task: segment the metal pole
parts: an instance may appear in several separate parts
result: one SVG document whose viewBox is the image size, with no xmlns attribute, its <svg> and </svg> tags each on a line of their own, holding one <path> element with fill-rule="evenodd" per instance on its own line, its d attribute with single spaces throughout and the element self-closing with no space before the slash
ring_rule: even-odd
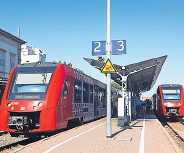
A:
<svg viewBox="0 0 184 153">
<path fill-rule="evenodd" d="M 124 126 L 127 122 L 127 97 L 126 90 L 123 86 L 124 82 L 126 86 L 127 84 L 127 76 L 122 76 L 122 100 L 124 108 L 123 107 L 124 111 L 123 120 L 124 124 L 123 122 Z"/>
<path fill-rule="evenodd" d="M 125 101 L 126 113 L 126 117 L 128 120 L 129 112 L 129 104 L 127 91 L 125 91 Z"/>
<path fill-rule="evenodd" d="M 111 73 L 107 74 L 107 131 L 106 135 L 107 137 L 111 137 L 112 133 L 111 120 L 111 74 L 109 74 Z M 110 21 L 110 0 L 107 0 L 107 34 L 106 47 L 106 51 L 107 59 L 109 58 L 110 60 L 111 56 L 111 36 Z"/>
<path fill-rule="evenodd" d="M 17 35 L 17 37 L 21 38 L 20 37 L 20 26 L 18 26 Z"/>
<path fill-rule="evenodd" d="M 132 116 L 131 105 L 131 92 L 129 92 L 128 95 L 129 106 L 129 110 L 130 122 L 132 120 Z"/>
<path fill-rule="evenodd" d="M 122 98 L 123 102 L 122 100 L 123 104 L 123 111 L 124 109 L 123 118 L 124 119 L 126 115 L 125 109 L 126 111 L 125 106 L 126 106 L 125 101 L 125 92 L 123 86 L 124 81 L 123 80 L 124 76 L 122 76 Z"/>
</svg>

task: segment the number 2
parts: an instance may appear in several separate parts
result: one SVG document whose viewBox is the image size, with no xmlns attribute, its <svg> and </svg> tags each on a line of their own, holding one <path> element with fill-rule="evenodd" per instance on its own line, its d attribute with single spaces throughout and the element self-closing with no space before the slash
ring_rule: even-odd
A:
<svg viewBox="0 0 184 153">
<path fill-rule="evenodd" d="M 94 42 L 96 43 L 96 47 L 94 48 L 94 52 L 100 52 L 100 50 L 99 50 L 101 46 L 101 43 L 99 42 Z"/>
</svg>

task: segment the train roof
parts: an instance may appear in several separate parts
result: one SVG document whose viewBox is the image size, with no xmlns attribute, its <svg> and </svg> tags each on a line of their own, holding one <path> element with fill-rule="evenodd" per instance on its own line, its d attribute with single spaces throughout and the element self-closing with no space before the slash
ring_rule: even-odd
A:
<svg viewBox="0 0 184 153">
<path fill-rule="evenodd" d="M 86 74 L 81 70 L 77 68 L 74 69 L 75 73 L 79 73 L 77 74 L 84 76 L 89 79 L 93 80 L 94 82 L 100 86 L 105 88 L 106 86 L 106 84 L 101 81 L 96 79 L 92 77 L 87 74 Z"/>
<path fill-rule="evenodd" d="M 68 67 L 72 67 L 71 66 L 70 64 L 60 63 L 52 62 L 48 62 L 42 63 L 36 62 L 34 63 L 28 63 L 22 64 L 18 64 L 17 67 L 54 67 L 58 65 L 58 64 L 62 64 Z M 90 79 L 96 82 L 96 84 L 98 84 L 100 86 L 105 88 L 106 86 L 106 84 L 101 81 L 98 80 L 86 74 L 81 70 L 77 68 L 73 68 L 75 73 L 77 73 L 77 74 L 82 76 L 88 79 L 88 80 Z"/>
<path fill-rule="evenodd" d="M 22 64 L 18 64 L 17 67 L 50 67 L 55 66 L 59 63 L 48 62 L 42 63 L 37 62 L 33 63 L 28 63 Z"/>
<path fill-rule="evenodd" d="M 179 84 L 162 84 L 158 86 L 164 88 L 175 87 L 181 87 L 183 85 Z"/>
</svg>

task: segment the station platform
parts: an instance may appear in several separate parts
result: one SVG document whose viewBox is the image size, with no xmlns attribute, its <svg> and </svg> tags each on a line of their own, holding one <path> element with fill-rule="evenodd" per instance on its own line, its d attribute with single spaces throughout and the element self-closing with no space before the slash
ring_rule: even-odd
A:
<svg viewBox="0 0 184 153">
<path fill-rule="evenodd" d="M 16 152 L 24 153 L 28 153 L 32 152 L 37 153 L 178 153 L 178 151 L 167 133 L 163 128 L 159 122 L 154 115 L 146 115 L 145 117 L 136 120 L 132 122 L 130 126 L 122 128 L 117 127 L 117 119 L 112 119 L 112 123 L 113 133 L 112 138 L 106 138 L 106 117 L 93 122 L 88 123 L 78 127 L 65 131 L 53 136 L 44 139 L 40 141 L 35 142 L 17 150 Z"/>
</svg>

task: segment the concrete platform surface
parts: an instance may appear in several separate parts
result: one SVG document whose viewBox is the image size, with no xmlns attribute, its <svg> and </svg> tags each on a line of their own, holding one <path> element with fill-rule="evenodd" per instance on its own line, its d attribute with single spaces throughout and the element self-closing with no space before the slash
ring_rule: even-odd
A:
<svg viewBox="0 0 184 153">
<path fill-rule="evenodd" d="M 172 144 L 169 140 L 163 129 L 157 119 L 153 116 L 148 119 L 140 119 L 135 121 L 131 123 L 131 126 L 125 128 L 121 128 L 117 127 L 117 120 L 115 119 L 112 120 L 113 134 L 113 138 L 106 138 L 106 118 L 101 119 L 66 131 L 60 133 L 47 139 L 42 140 L 31 144 L 27 146 L 16 151 L 22 153 L 82 153 L 176 153 L 176 152 Z"/>
</svg>

